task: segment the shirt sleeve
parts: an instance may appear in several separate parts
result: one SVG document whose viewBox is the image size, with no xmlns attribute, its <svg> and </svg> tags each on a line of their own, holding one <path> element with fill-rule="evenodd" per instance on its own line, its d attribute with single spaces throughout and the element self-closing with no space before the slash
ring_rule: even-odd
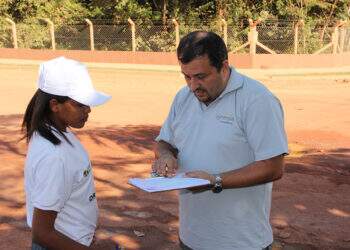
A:
<svg viewBox="0 0 350 250">
<path fill-rule="evenodd" d="M 68 173 L 65 168 L 64 162 L 61 160 L 59 156 L 54 154 L 45 156 L 39 161 L 35 169 L 34 176 L 34 182 L 32 196 L 33 206 L 40 209 L 45 210 L 51 210 L 59 212 L 63 207 L 71 192 L 73 184 L 73 175 Z"/>
<path fill-rule="evenodd" d="M 253 150 L 256 161 L 268 159 L 279 155 L 288 153 L 288 147 L 287 138 L 284 127 L 284 118 L 283 109 L 279 100 L 274 95 L 261 95 L 256 98 L 249 106 L 246 111 L 245 124 L 245 130 L 249 144 Z"/>
<path fill-rule="evenodd" d="M 173 122 L 175 118 L 175 102 L 174 100 L 170 109 L 168 116 L 163 125 L 158 136 L 157 136 L 155 140 L 159 142 L 160 141 L 164 141 L 170 144 L 174 147 L 175 147 L 173 139 L 173 132 L 171 124 L 173 124 Z"/>
</svg>

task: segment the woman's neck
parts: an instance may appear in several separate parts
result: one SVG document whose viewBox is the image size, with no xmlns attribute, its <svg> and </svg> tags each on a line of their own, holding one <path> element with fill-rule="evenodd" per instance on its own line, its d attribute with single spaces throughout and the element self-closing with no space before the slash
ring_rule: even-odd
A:
<svg viewBox="0 0 350 250">
<path fill-rule="evenodd" d="M 57 129 L 62 132 L 67 132 L 67 128 L 66 124 L 65 124 L 59 119 L 54 115 L 52 113 L 50 116 L 50 120 L 51 124 L 49 125 L 52 125 Z"/>
</svg>

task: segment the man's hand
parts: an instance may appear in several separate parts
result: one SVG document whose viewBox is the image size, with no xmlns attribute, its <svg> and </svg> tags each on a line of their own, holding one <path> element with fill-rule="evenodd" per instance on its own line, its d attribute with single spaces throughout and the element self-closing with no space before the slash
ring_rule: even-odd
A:
<svg viewBox="0 0 350 250">
<path fill-rule="evenodd" d="M 177 159 L 170 153 L 166 153 L 168 154 L 162 154 L 156 159 L 152 165 L 152 172 L 153 172 L 161 176 L 165 176 L 165 177 L 169 176 L 173 176 L 175 175 L 177 170 L 178 170 L 178 166 Z"/>
<path fill-rule="evenodd" d="M 199 170 L 201 171 L 196 171 L 188 172 L 184 175 L 187 177 L 193 178 L 197 178 L 209 180 L 211 185 L 214 185 L 215 181 L 215 176 L 212 175 L 204 171 Z"/>
<path fill-rule="evenodd" d="M 174 176 L 179 167 L 178 165 L 177 158 L 178 150 L 175 148 L 170 144 L 166 142 L 161 140 L 154 145 L 155 160 L 153 164 L 152 165 L 152 173 L 153 173 L 160 176 Z"/>
<path fill-rule="evenodd" d="M 209 180 L 210 184 L 209 185 L 196 187 L 191 188 L 187 189 L 195 193 L 206 191 L 211 189 L 215 182 L 215 176 L 212 175 L 204 171 L 194 171 L 190 172 L 187 172 L 184 177 L 197 178 Z"/>
</svg>

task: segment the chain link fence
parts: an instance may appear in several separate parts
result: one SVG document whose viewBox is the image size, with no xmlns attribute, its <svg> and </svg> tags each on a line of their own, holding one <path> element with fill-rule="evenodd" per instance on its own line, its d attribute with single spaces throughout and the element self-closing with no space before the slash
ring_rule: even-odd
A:
<svg viewBox="0 0 350 250">
<path fill-rule="evenodd" d="M 13 43 L 11 33 L 11 27 L 5 20 L 1 19 L 0 19 L 0 47 L 7 48 L 11 48 L 13 47 Z"/>
<path fill-rule="evenodd" d="M 264 21 L 256 26 L 256 30 L 258 34 L 258 43 L 256 49 L 256 53 L 271 53 L 259 45 L 259 43 L 278 54 L 293 54 L 297 44 L 297 53 L 302 53 L 307 54 L 314 53 L 332 42 L 332 35 L 334 32 L 334 27 L 330 27 L 323 29 L 310 27 L 305 25 L 299 26 L 297 40 L 295 45 L 296 21 Z M 176 32 L 174 23 L 169 22 L 164 25 L 159 23 L 150 23 L 136 24 L 135 29 L 135 42 L 137 51 L 144 51 L 167 52 L 176 50 Z M 132 31 L 130 23 L 116 23 L 106 20 L 91 20 L 93 24 L 93 41 L 95 50 L 115 51 L 128 51 L 132 50 Z M 90 29 L 87 22 L 71 24 L 64 24 L 55 26 L 55 39 L 56 49 L 75 50 L 91 50 Z M 52 48 L 52 41 L 48 24 L 38 20 L 37 22 L 31 23 L 16 23 L 17 33 L 18 48 L 47 49 Z M 250 28 L 248 24 L 242 22 L 237 25 L 228 24 L 227 29 L 227 46 L 229 51 L 233 51 L 249 41 L 249 36 Z M 192 22 L 191 24 L 179 23 L 179 36 L 180 38 L 189 32 L 196 30 L 205 30 L 215 32 L 224 38 L 225 29 L 223 23 L 219 22 Z M 0 17 L 0 47 L 7 48 L 13 48 L 13 40 L 11 32 L 11 25 Z M 340 28 L 338 39 L 338 51 L 350 51 L 350 28 L 346 26 Z M 236 52 L 243 53 L 249 53 L 249 44 L 245 47 Z M 329 46 L 320 53 L 332 53 L 332 46 Z"/>
<path fill-rule="evenodd" d="M 318 28 L 316 29 L 311 29 L 308 27 L 303 27 L 300 31 L 300 33 L 298 41 L 299 52 L 302 53 L 307 54 L 312 53 L 321 49 L 331 42 L 332 40 L 332 34 L 334 30 L 335 29 L 329 27 L 325 29 Z M 332 53 L 332 50 L 333 49 L 329 48 L 325 50 L 324 49 L 323 53 Z"/>
<path fill-rule="evenodd" d="M 72 25 L 67 25 L 55 28 L 55 35 L 56 47 L 57 49 L 76 50 L 90 50 L 90 39 L 89 26 L 86 24 L 76 24 Z"/>
<path fill-rule="evenodd" d="M 28 24 L 22 23 L 16 24 L 17 29 L 18 47 L 20 48 L 43 49 L 47 49 L 51 48 L 51 42 L 49 29 L 47 25 L 43 22 L 38 22 L 36 23 L 32 23 Z"/>
<path fill-rule="evenodd" d="M 228 25 L 227 30 L 227 45 L 228 51 L 232 51 L 239 47 L 245 43 L 249 41 L 248 40 L 249 27 L 244 28 L 235 26 L 233 25 Z M 249 47 L 245 47 L 238 51 L 240 53 L 249 53 Z"/>
<path fill-rule="evenodd" d="M 94 40 L 95 50 L 119 51 L 130 51 L 132 48 L 132 34 L 129 23 L 113 23 L 112 20 L 98 20 L 94 19 L 96 20 L 91 20 L 93 24 Z"/>
<path fill-rule="evenodd" d="M 132 36 L 130 26 L 126 24 L 121 25 L 111 24 L 99 24 L 94 26 L 95 48 L 97 50 L 107 50 L 126 51 L 130 51 L 132 47 L 131 43 Z"/>
<path fill-rule="evenodd" d="M 162 52 L 175 51 L 176 49 L 175 39 L 176 39 L 175 27 L 173 23 L 168 23 L 164 25 L 158 24 L 141 24 L 136 26 L 136 50 L 141 51 L 147 51 Z"/>
<path fill-rule="evenodd" d="M 258 33 L 258 41 L 273 51 L 278 54 L 292 54 L 294 51 L 294 29 L 293 22 L 284 21 L 276 22 L 267 21 L 259 24 L 256 29 Z M 270 53 L 258 46 L 256 53 Z"/>
</svg>

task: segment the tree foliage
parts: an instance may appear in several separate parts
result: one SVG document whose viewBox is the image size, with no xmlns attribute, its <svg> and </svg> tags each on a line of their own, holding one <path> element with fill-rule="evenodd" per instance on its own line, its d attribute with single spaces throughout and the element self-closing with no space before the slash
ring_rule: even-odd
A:
<svg viewBox="0 0 350 250">
<path fill-rule="evenodd" d="M 177 18 L 187 22 L 196 21 L 211 21 L 218 18 L 224 18 L 233 22 L 242 19 L 248 18 L 299 19 L 312 20 L 318 23 L 322 23 L 330 17 L 340 19 L 347 19 L 349 16 L 350 0 L 252 0 L 248 1 L 238 0 L 217 0 L 213 1 L 205 0 L 189 0 L 185 1 L 175 0 L 106 0 L 102 1 L 96 0 L 0 0 L 0 15 L 11 17 L 18 22 L 21 22 L 31 18 L 36 18 L 45 16 L 53 19 L 58 22 L 86 17 L 98 19 L 111 19 L 119 21 L 125 21 L 130 17 L 135 20 L 140 19 L 156 21 L 161 21 L 164 15 L 168 19 L 173 18 Z"/>
<path fill-rule="evenodd" d="M 327 37 L 327 30 L 335 24 L 337 20 L 349 20 L 350 0 L 219 0 L 189 0 L 185 1 L 177 0 L 50 0 L 0 0 L 0 44 L 8 43 L 8 35 L 1 35 L 7 27 L 3 17 L 8 17 L 14 20 L 19 26 L 19 39 L 23 46 L 36 47 L 43 47 L 48 46 L 48 38 L 47 31 L 40 26 L 47 25 L 40 20 L 44 18 L 50 18 L 58 28 L 63 25 L 78 23 L 83 23 L 84 18 L 115 23 L 127 23 L 129 17 L 138 25 L 146 25 L 148 29 L 153 24 L 160 24 L 164 26 L 155 37 L 147 37 L 147 41 L 140 42 L 139 46 L 146 49 L 150 49 L 158 42 L 162 48 L 171 48 L 161 40 L 161 35 L 170 32 L 171 21 L 174 17 L 181 25 L 181 34 L 197 28 L 207 29 L 220 32 L 220 24 L 222 17 L 226 20 L 230 28 L 231 38 L 230 46 L 235 47 L 240 43 L 238 36 L 246 36 L 248 28 L 248 19 L 273 20 L 278 21 L 268 32 L 272 34 L 274 30 L 282 36 L 284 35 L 277 29 L 284 23 L 282 21 L 288 20 L 292 25 L 302 18 L 305 22 L 304 29 L 306 35 L 315 40 L 311 31 L 316 29 L 320 30 L 320 41 Z M 25 45 L 25 38 L 37 40 L 33 43 Z M 166 40 L 173 40 L 172 35 L 167 35 Z"/>
</svg>

